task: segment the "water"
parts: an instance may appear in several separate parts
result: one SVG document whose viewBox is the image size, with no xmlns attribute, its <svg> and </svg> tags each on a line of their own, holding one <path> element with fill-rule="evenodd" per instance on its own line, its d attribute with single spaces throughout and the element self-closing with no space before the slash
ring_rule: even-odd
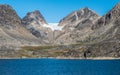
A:
<svg viewBox="0 0 120 75">
<path fill-rule="evenodd" d="M 4 59 L 0 60 L 0 75 L 120 75 L 120 60 L 64 60 L 48 59 L 23 59 L 19 60 L 21 59 L 4 60 L 2 60 Z"/>
</svg>

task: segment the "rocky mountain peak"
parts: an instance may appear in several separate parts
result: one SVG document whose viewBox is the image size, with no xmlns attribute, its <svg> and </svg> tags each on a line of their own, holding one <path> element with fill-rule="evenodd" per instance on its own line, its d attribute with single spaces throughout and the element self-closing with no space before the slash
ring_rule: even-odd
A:
<svg viewBox="0 0 120 75">
<path fill-rule="evenodd" d="M 19 16 L 17 15 L 15 10 L 10 6 L 6 4 L 4 5 L 5 4 L 1 4 L 0 7 L 0 24 L 3 25 L 16 25 L 21 24 L 21 20 Z"/>
<path fill-rule="evenodd" d="M 80 40 L 84 40 L 92 31 L 91 30 L 91 25 L 92 25 L 94 24 L 97 19 L 98 21 L 99 16 L 94 12 L 88 8 L 86 7 L 84 8 L 83 8 L 80 10 L 75 11 L 64 18 L 60 21 L 59 26 L 63 26 L 62 31 L 64 32 L 59 32 L 60 34 L 56 36 L 56 41 L 55 41 L 56 43 L 67 44 L 72 43 L 76 43 Z M 57 32 L 56 32 L 57 34 L 59 33 Z"/>
<path fill-rule="evenodd" d="M 88 18 L 95 20 L 93 19 L 97 19 L 95 18 L 100 16 L 98 15 L 87 7 L 84 8 L 80 10 L 75 11 L 67 16 L 61 20 L 60 21 L 59 26 L 65 26 L 69 24 L 73 24 L 71 25 L 76 24 L 81 21 L 85 19 L 89 19 Z"/>
<path fill-rule="evenodd" d="M 84 7 L 86 8 L 83 8 L 77 11 L 77 12 L 81 12 L 85 13 L 86 12 L 87 13 L 92 12 L 88 7 Z"/>
<path fill-rule="evenodd" d="M 79 14 L 80 16 L 80 13 L 82 17 L 85 17 L 90 16 L 88 17 L 93 16 L 100 16 L 93 11 L 87 7 L 86 7 L 82 9 L 77 11 Z"/>
<path fill-rule="evenodd" d="M 27 29 L 36 37 L 40 39 L 41 39 L 47 43 L 49 43 L 49 39 L 50 41 L 52 36 L 52 31 L 50 27 L 48 25 L 46 21 L 42 15 L 38 10 L 35 10 L 35 11 L 27 13 L 27 14 L 22 20 L 22 22 L 26 28 Z"/>
<path fill-rule="evenodd" d="M 43 16 L 41 14 L 39 10 L 36 10 L 31 13 L 38 15 L 41 15 L 42 18 Z"/>
<path fill-rule="evenodd" d="M 40 12 L 38 11 L 40 10 L 35 10 L 35 11 L 27 13 L 27 15 L 23 18 L 22 23 L 25 25 L 30 25 L 32 22 L 32 24 L 41 25 L 47 24 L 46 20 L 44 18 Z"/>
</svg>

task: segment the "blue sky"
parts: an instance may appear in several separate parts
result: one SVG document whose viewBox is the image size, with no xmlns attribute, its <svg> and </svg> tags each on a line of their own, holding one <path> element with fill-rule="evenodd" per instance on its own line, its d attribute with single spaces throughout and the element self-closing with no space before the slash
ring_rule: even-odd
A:
<svg viewBox="0 0 120 75">
<path fill-rule="evenodd" d="M 35 10 L 39 10 L 45 18 L 47 21 L 48 22 L 52 23 L 53 22 L 59 22 L 60 20 L 61 19 L 66 16 L 70 13 L 76 10 L 78 10 L 82 8 L 87 7 L 91 9 L 97 13 L 102 16 L 103 15 L 109 11 L 114 6 L 119 2 L 120 2 L 120 0 L 0 0 L 0 4 L 8 4 L 12 6 L 16 11 L 21 18 L 22 18 L 27 14 L 25 13 L 30 12 Z"/>
</svg>

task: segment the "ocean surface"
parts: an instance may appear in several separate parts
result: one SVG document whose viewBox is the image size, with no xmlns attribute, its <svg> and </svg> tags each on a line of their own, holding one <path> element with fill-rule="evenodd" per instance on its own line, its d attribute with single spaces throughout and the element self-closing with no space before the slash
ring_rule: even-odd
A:
<svg viewBox="0 0 120 75">
<path fill-rule="evenodd" d="M 56 59 L 8 59 L 10 60 L 1 59 L 0 62 L 0 75 L 120 75 L 120 60 L 79 60 L 75 59 L 77 60 Z"/>
</svg>

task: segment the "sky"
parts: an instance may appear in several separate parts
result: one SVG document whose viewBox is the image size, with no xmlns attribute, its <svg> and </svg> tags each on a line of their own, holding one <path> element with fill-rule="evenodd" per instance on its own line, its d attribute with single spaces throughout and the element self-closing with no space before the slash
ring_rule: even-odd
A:
<svg viewBox="0 0 120 75">
<path fill-rule="evenodd" d="M 19 16 L 22 18 L 29 12 L 31 12 L 35 10 L 39 10 L 42 14 L 48 23 L 56 23 L 58 22 L 63 18 L 69 14 L 74 11 L 79 10 L 82 8 L 87 7 L 95 12 L 99 15 L 101 16 L 107 13 L 111 9 L 119 2 L 120 2 L 120 0 L 0 0 L 0 4 L 8 4 L 14 8 Z"/>
</svg>

